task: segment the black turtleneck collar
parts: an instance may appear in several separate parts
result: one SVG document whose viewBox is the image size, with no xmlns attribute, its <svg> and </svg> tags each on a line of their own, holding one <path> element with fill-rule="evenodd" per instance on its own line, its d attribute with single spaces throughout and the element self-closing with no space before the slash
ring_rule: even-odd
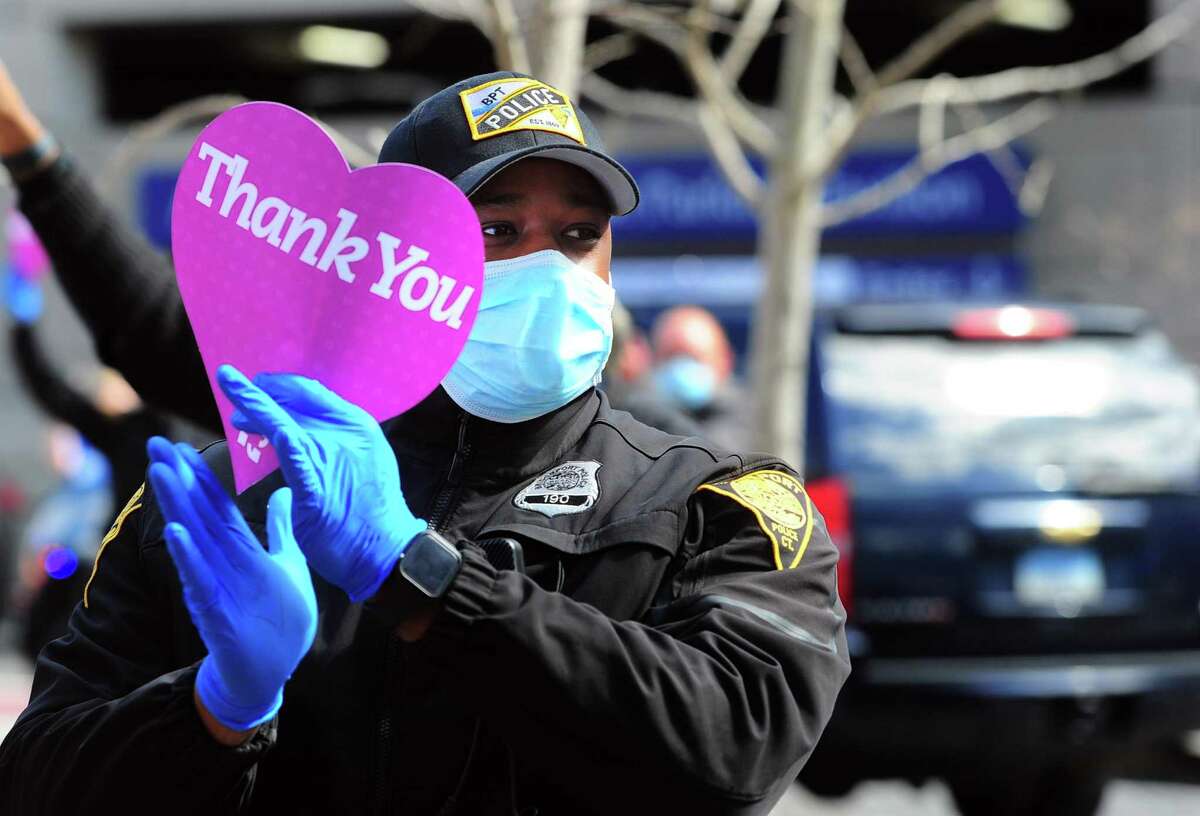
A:
<svg viewBox="0 0 1200 816">
<path fill-rule="evenodd" d="M 430 465 L 448 467 L 456 452 L 460 454 L 464 480 L 468 482 L 495 481 L 513 482 L 549 467 L 580 439 L 599 409 L 602 398 L 594 387 L 563 407 L 548 414 L 518 423 L 498 423 L 470 415 L 454 402 L 443 388 L 439 387 L 424 400 L 403 414 L 385 423 L 384 430 L 398 457 L 413 457 Z"/>
</svg>

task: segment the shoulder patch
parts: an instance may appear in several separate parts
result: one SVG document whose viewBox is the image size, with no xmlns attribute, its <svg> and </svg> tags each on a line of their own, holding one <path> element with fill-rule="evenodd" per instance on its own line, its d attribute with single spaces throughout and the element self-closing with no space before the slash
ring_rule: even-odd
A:
<svg viewBox="0 0 1200 816">
<path fill-rule="evenodd" d="M 756 518 L 760 527 L 772 543 L 774 560 L 777 569 L 791 569 L 798 565 L 804 554 L 812 535 L 813 517 L 811 501 L 800 482 L 789 474 L 778 471 L 758 470 L 733 479 L 701 485 L 697 490 L 706 490 L 728 497 L 752 512 Z"/>
<path fill-rule="evenodd" d="M 144 481 L 134 493 L 119 513 L 101 542 L 96 555 L 91 572 L 83 592 L 83 604 L 86 609 L 89 602 L 88 593 L 91 585 L 97 574 L 100 560 L 108 544 L 119 535 L 127 517 L 142 506 L 141 500 L 146 486 Z"/>
<path fill-rule="evenodd" d="M 548 517 L 584 512 L 593 506 L 599 495 L 599 485 L 596 473 L 602 465 L 595 461 L 571 461 L 556 466 L 544 472 L 512 498 L 514 505 L 519 508 L 540 513 Z"/>
<path fill-rule="evenodd" d="M 491 81 L 461 92 L 460 97 L 473 140 L 477 141 L 516 130 L 544 131 L 567 136 L 582 145 L 587 143 L 573 105 L 567 96 L 553 87 L 534 79 L 517 77 Z"/>
</svg>

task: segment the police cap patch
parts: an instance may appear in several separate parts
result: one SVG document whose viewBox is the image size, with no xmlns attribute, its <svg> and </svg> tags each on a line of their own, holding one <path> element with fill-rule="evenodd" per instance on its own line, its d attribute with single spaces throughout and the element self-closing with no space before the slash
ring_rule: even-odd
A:
<svg viewBox="0 0 1200 816">
<path fill-rule="evenodd" d="M 540 130 L 566 136 L 586 146 L 586 141 L 573 105 L 564 93 L 536 79 L 518 77 L 494 80 L 463 91 L 459 94 L 472 136 L 475 141 L 518 130 Z"/>
<path fill-rule="evenodd" d="M 798 565 L 807 547 L 812 534 L 813 520 L 811 501 L 798 480 L 785 472 L 761 470 L 749 473 L 734 479 L 701 485 L 698 489 L 711 491 L 732 499 L 753 513 L 763 531 L 772 543 L 774 559 L 777 569 L 791 569 Z"/>
</svg>

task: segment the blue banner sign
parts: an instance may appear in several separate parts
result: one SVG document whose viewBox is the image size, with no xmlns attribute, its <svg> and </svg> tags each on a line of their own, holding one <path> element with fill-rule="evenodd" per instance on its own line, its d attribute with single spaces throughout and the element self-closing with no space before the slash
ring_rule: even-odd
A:
<svg viewBox="0 0 1200 816">
<path fill-rule="evenodd" d="M 171 240 L 171 215 L 174 190 L 180 168 L 148 168 L 139 175 L 137 190 L 137 208 L 138 222 L 149 241 L 160 248 L 169 249 Z"/>
<path fill-rule="evenodd" d="M 622 241 L 708 241 L 753 240 L 758 228 L 753 214 L 726 182 L 711 159 L 704 153 L 623 156 L 622 161 L 638 182 L 642 195 L 639 208 L 631 215 L 614 221 L 615 236 Z M 916 189 L 874 212 L 825 231 L 827 236 L 1002 235 L 1015 233 L 1026 221 L 1006 180 L 985 156 L 976 155 L 947 167 L 923 181 Z M 850 155 L 826 187 L 826 200 L 845 199 L 891 175 L 913 159 L 913 150 L 863 150 Z M 161 247 L 169 247 L 172 196 L 178 167 L 151 167 L 141 173 L 137 193 L 139 223 L 151 241 Z"/>
<path fill-rule="evenodd" d="M 990 300 L 1024 296 L 1029 290 L 1027 266 L 1016 256 L 986 254 L 927 258 L 866 258 L 847 256 L 825 256 L 820 259 L 813 277 L 813 297 L 816 307 L 868 302 L 906 302 L 948 300 Z M 618 257 L 613 259 L 612 278 L 618 297 L 630 309 L 653 308 L 689 303 L 715 308 L 752 307 L 761 292 L 762 276 L 757 260 L 751 256 L 685 256 L 673 258 Z"/>
<path fill-rule="evenodd" d="M 753 240 L 757 230 L 755 216 L 725 181 L 717 167 L 705 153 L 627 156 L 621 159 L 642 188 L 641 204 L 634 213 L 615 222 L 615 233 L 620 239 L 638 241 Z M 827 230 L 826 236 L 1005 235 L 1017 232 L 1026 222 L 1010 184 L 986 156 L 975 155 L 945 168 L 927 178 L 913 190 L 880 209 Z M 865 150 L 851 154 L 827 185 L 825 199 L 831 202 L 842 201 L 882 181 L 909 163 L 915 156 L 914 150 Z M 1029 159 L 1022 152 L 1020 162 L 1027 167 Z"/>
</svg>

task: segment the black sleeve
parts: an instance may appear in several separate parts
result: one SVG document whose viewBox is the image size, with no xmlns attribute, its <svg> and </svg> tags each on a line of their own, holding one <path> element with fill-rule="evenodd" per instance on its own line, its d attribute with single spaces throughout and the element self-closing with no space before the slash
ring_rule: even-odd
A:
<svg viewBox="0 0 1200 816">
<path fill-rule="evenodd" d="M 794 779 L 831 715 L 836 697 L 849 671 L 842 608 L 836 594 L 836 552 L 818 515 L 804 554 L 792 568 L 777 569 L 771 543 L 751 511 L 716 493 L 698 492 L 689 503 L 689 549 L 694 553 L 671 582 L 671 600 L 641 621 L 616 621 L 590 606 L 542 589 L 522 574 L 495 571 L 475 548 L 466 548 L 462 570 L 447 594 L 446 605 L 418 647 L 446 669 L 447 683 L 465 683 L 464 700 L 478 696 L 478 678 L 487 678 L 488 701 L 503 701 L 482 713 L 506 735 L 519 763 L 578 803 L 581 812 L 602 814 L 627 812 L 766 813 Z"/>
<path fill-rule="evenodd" d="M 11 335 L 13 353 L 22 382 L 40 407 L 51 416 L 74 427 L 97 448 L 104 450 L 111 448 L 105 437 L 113 431 L 109 421 L 88 398 L 78 392 L 57 373 L 38 345 L 31 326 L 20 324 L 14 324 Z"/>
<path fill-rule="evenodd" d="M 0 812 L 36 816 L 70 813 L 239 813 L 247 811 L 258 759 L 275 741 L 275 724 L 263 729 L 245 745 L 235 749 L 220 746 L 206 731 L 193 705 L 194 681 L 201 653 L 183 655 L 171 645 L 180 638 L 173 628 L 169 557 L 161 543 L 147 547 L 142 543 L 142 496 L 135 494 L 102 544 L 85 598 L 71 617 L 67 636 L 48 644 L 38 657 L 30 703 L 0 746 Z"/>
<path fill-rule="evenodd" d="M 19 184 L 19 203 L 51 257 L 58 280 L 90 332 L 100 358 L 123 375 L 147 402 L 219 433 L 221 426 L 204 367 L 169 264 L 107 207 L 66 155 L 45 170 Z"/>
</svg>

